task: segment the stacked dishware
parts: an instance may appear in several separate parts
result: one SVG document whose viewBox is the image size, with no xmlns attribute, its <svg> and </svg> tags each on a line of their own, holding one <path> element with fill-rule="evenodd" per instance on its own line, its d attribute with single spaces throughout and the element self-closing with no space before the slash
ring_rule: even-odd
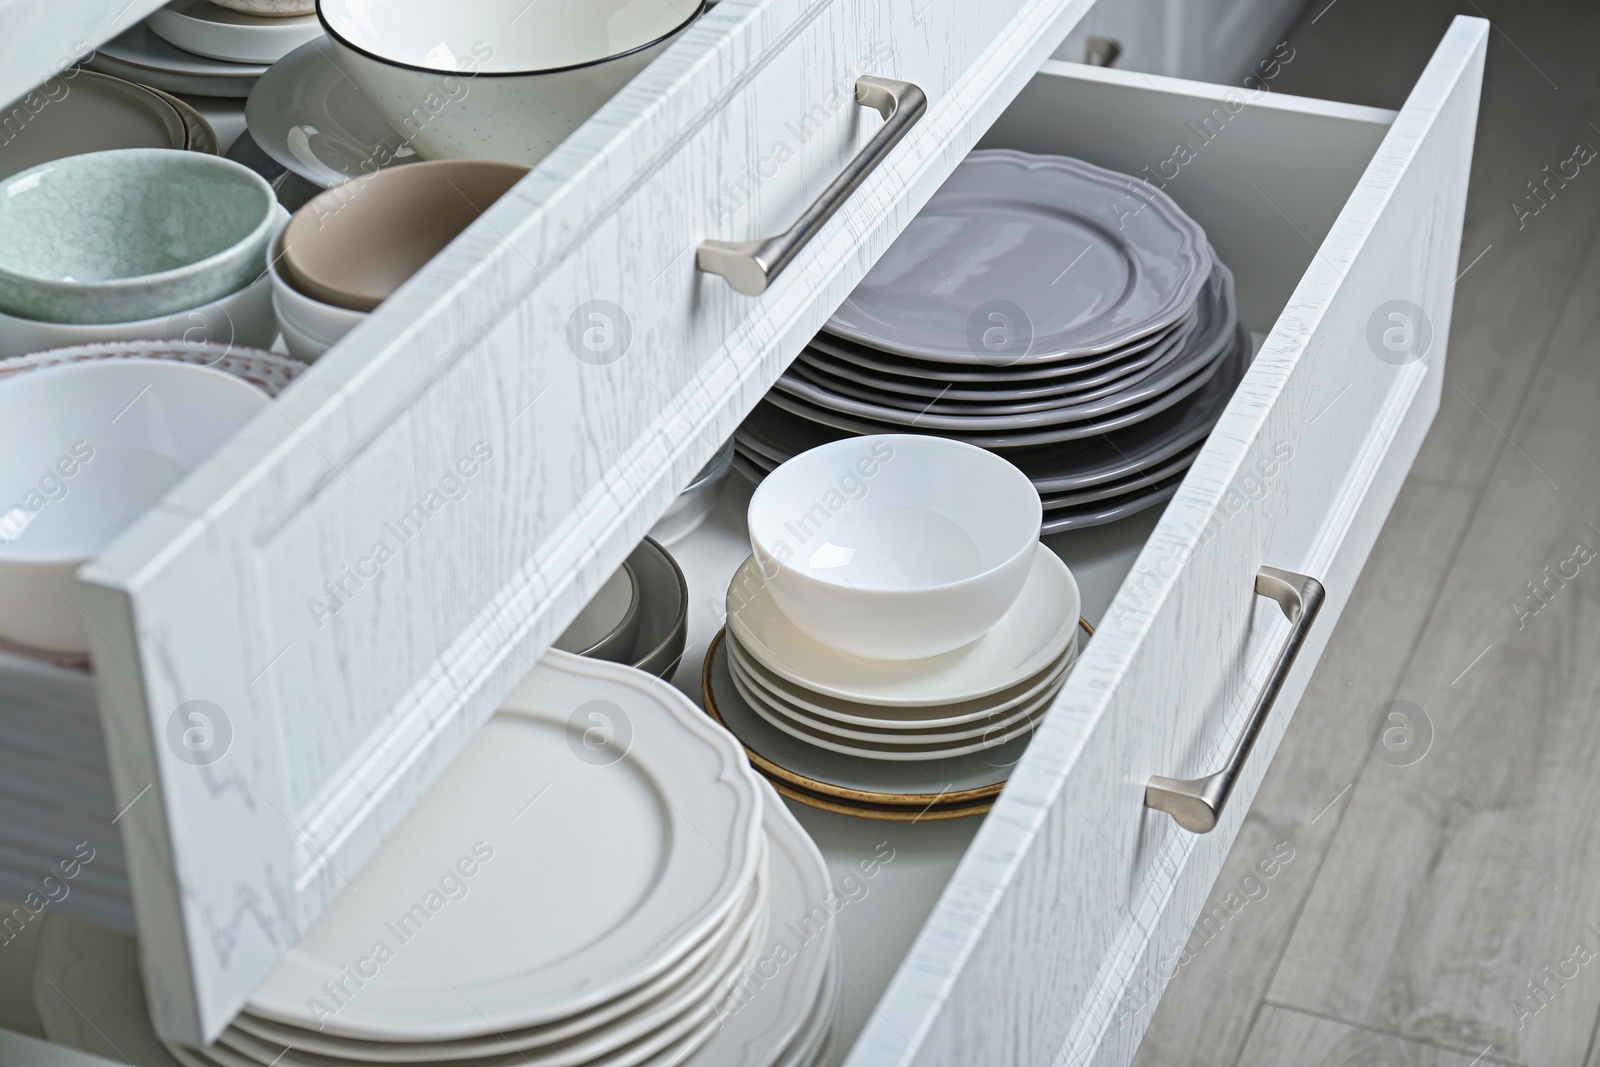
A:
<svg viewBox="0 0 1600 1067">
<path fill-rule="evenodd" d="M 556 650 L 629 665 L 664 679 L 670 679 L 681 661 L 687 639 L 688 588 L 683 573 L 673 556 L 654 538 L 646 537 L 618 570 L 600 588 L 553 645 Z"/>
<path fill-rule="evenodd" d="M 214 129 L 196 109 L 169 94 L 115 77 L 86 70 L 71 70 L 49 80 L 26 99 L 28 124 L 0 143 L 0 179 L 57 159 L 86 152 L 126 148 L 159 148 L 217 154 L 218 144 Z"/>
<path fill-rule="evenodd" d="M 815 448 L 776 468 L 750 501 L 749 526 L 754 553 L 737 571 L 727 591 L 727 626 L 709 650 L 702 679 L 706 708 L 741 739 L 753 763 L 787 796 L 815 806 L 876 818 L 913 820 L 955 817 L 986 812 L 1058 692 L 1078 654 L 1079 592 L 1068 567 L 1039 540 L 1040 500 L 1025 474 L 990 451 L 946 439 L 909 434 L 848 438 Z"/>
<path fill-rule="evenodd" d="M 156 341 L 80 346 L 0 361 L 0 662 L 0 801 L 9 817 L 0 821 L 0 895 L 35 913 L 63 910 L 119 929 L 131 929 L 133 920 L 108 768 L 87 657 L 88 644 L 75 572 L 186 473 L 261 410 L 305 368 L 303 364 L 263 351 L 193 342 Z"/>
<path fill-rule="evenodd" d="M 48 1037 L 99 1052 L 104 1045 L 142 1049 L 185 1067 L 313 1067 L 382 1063 L 596 1067 L 811 1067 L 824 1054 L 838 1008 L 840 971 L 836 928 L 814 910 L 832 891 L 823 858 L 793 816 L 747 765 L 737 743 L 676 691 L 625 667 L 554 652 L 544 658 L 429 789 L 211 1046 L 199 1049 L 156 1043 L 134 981 L 132 940 L 78 923 L 52 921 L 41 944 L 34 996 Z M 79 1005 L 93 1005 L 95 1027 L 83 1027 Z"/>
<path fill-rule="evenodd" d="M 75 154 L 45 162 L 0 181 L 0 356 L 13 356 L 61 346 L 140 339 L 175 339 L 268 347 L 278 335 L 271 311 L 271 288 L 265 273 L 267 249 L 287 219 L 270 186 L 247 167 L 213 155 L 156 148 L 132 148 Z"/>
<path fill-rule="evenodd" d="M 1232 275 L 1217 259 L 1201 227 L 1164 193 L 1145 182 L 1071 158 L 984 149 L 970 154 L 775 385 L 738 432 L 737 468 L 755 481 L 810 446 L 848 436 L 899 431 L 941 435 L 997 451 L 1028 475 L 1042 498 L 1046 534 L 1110 522 L 1166 500 L 1173 494 L 1250 362 L 1250 336 L 1238 320 Z"/>
<path fill-rule="evenodd" d="M 273 311 L 290 355 L 309 361 L 319 357 L 436 255 L 527 173 L 526 166 L 478 160 L 447 160 L 369 174 L 316 196 L 295 212 L 272 250 L 270 273 Z"/>
<path fill-rule="evenodd" d="M 244 98 L 270 65 L 297 47 L 322 37 L 323 31 L 314 14 L 315 0 L 176 0 L 98 49 L 85 63 L 96 70 L 171 93 Z"/>
</svg>

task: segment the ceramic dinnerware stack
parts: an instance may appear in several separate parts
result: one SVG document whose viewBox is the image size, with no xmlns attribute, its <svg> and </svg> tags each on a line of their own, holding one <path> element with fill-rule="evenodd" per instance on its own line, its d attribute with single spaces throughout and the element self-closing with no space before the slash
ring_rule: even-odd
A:
<svg viewBox="0 0 1600 1067">
<path fill-rule="evenodd" d="M 35 166 L 0 182 L 0 355 L 9 356 L 69 345 L 140 339 L 182 339 L 269 347 L 276 335 L 265 268 L 267 248 L 287 219 L 270 186 L 247 167 L 213 155 L 160 149 L 132 148 L 71 155 Z"/>
<path fill-rule="evenodd" d="M 274 248 L 271 263 L 272 304 L 287 349 L 294 357 L 310 361 L 320 356 L 476 220 L 528 171 L 526 166 L 478 160 L 448 160 L 370 174 L 319 194 L 295 212 Z"/>
<path fill-rule="evenodd" d="M 374 1063 L 525 1067 L 811 1067 L 831 1030 L 838 999 L 836 930 L 812 911 L 832 892 L 822 856 L 786 808 L 750 770 L 737 743 L 676 691 L 626 667 L 554 652 L 546 656 L 456 757 L 258 990 L 216 1042 L 203 1049 L 169 1046 L 166 1053 L 185 1067 L 324 1067 Z M 74 1003 L 106 1005 L 105 976 L 129 971 L 130 945 L 112 935 L 47 938 L 36 983 L 38 1007 L 51 1038 L 82 1036 Z M 96 1028 L 141 1029 L 149 1021 L 123 994 L 121 1010 L 96 1011 Z"/>
<path fill-rule="evenodd" d="M 754 554 L 740 567 L 727 590 L 727 627 L 708 652 L 704 676 L 705 706 L 742 740 L 753 762 L 788 796 L 819 807 L 886 819 L 948 818 L 986 811 L 1066 678 L 1078 652 L 1079 594 L 1071 572 L 1038 538 L 1041 507 L 1037 493 L 1022 472 L 988 450 L 946 439 L 908 434 L 845 439 L 813 449 L 780 466 L 751 499 L 749 525 Z"/>
<path fill-rule="evenodd" d="M 1067 157 L 982 149 L 967 157 L 769 393 L 737 433 L 739 468 L 755 481 L 810 446 L 849 435 L 899 431 L 942 435 L 999 452 L 1028 475 L 1042 497 L 1046 534 L 1109 522 L 1162 502 L 1172 496 L 1249 363 L 1251 339 L 1238 320 L 1231 273 L 1217 260 L 1202 228 L 1162 192 L 1139 180 Z"/>
<path fill-rule="evenodd" d="M 670 679 L 681 661 L 687 638 L 688 593 L 686 580 L 674 557 L 657 541 L 648 536 L 595 594 L 553 645 L 556 649 L 597 659 L 626 663 L 661 678 Z"/>
<path fill-rule="evenodd" d="M 99 48 L 84 61 L 92 69 L 170 93 L 215 97 L 245 98 L 270 65 L 295 48 L 322 37 L 322 30 L 313 12 L 314 0 L 176 0 Z"/>
<path fill-rule="evenodd" d="M 7 138 L 0 145 L 0 180 L 49 161 L 87 152 L 127 148 L 160 148 L 217 154 L 218 146 L 214 130 L 197 110 L 165 93 L 112 76 L 79 69 L 68 69 L 23 98 L 13 110 Z"/>
</svg>

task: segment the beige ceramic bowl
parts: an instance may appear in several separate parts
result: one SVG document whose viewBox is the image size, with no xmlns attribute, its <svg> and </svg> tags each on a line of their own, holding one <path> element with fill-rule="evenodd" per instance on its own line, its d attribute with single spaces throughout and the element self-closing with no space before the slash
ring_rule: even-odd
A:
<svg viewBox="0 0 1600 1067">
<path fill-rule="evenodd" d="M 523 165 L 473 160 L 452 160 L 412 164 L 358 178 L 321 193 L 296 212 L 284 232 L 278 269 L 294 289 L 322 303 L 361 312 L 372 311 L 474 221 L 530 169 Z"/>
</svg>

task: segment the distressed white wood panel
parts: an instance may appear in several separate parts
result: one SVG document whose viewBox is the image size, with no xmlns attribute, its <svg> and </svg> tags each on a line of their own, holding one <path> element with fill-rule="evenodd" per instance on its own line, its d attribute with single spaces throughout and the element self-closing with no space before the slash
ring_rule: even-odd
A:
<svg viewBox="0 0 1600 1067">
<path fill-rule="evenodd" d="M 96 47 L 134 25 L 162 6 L 167 0 L 70 0 L 52 3 L 45 0 L 0 0 L 0 106 L 0 141 L 22 134 L 33 114 L 70 91 L 70 83 L 63 85 L 57 75 L 88 57 Z"/>
<path fill-rule="evenodd" d="M 215 1034 L 416 797 L 642 535 L 1048 56 L 1080 14 L 1070 0 L 927 0 L 915 5 L 862 0 L 725 0 L 261 416 L 88 568 L 96 674 L 121 819 L 151 1001 L 163 1035 L 192 1043 Z M 929 112 L 768 292 L 754 301 L 695 271 L 693 249 L 703 237 L 746 238 L 783 229 L 882 123 L 852 104 L 853 79 L 866 72 L 911 80 L 928 92 Z M 197 767 L 174 740 L 197 710 L 228 726 L 227 754 Z M 600 300 L 628 342 L 596 358 L 575 341 Z"/>
<path fill-rule="evenodd" d="M 1339 108 L 1277 97 L 1265 105 L 1281 115 L 1305 107 L 1308 121 L 1300 136 L 1285 128 L 1274 156 L 1230 156 L 1256 110 L 1245 108 L 1168 190 L 1205 221 L 1218 245 L 1242 234 L 1265 249 L 1269 235 L 1316 249 L 1263 348 L 1183 487 L 1170 504 L 1029 751 L 965 857 L 849 1060 L 850 1065 L 1125 1064 L 1131 1060 L 1176 951 L 1180 951 L 1289 717 L 1438 404 L 1488 23 L 1458 18 L 1325 234 L 1278 210 L 1297 179 L 1314 184 L 1327 160 L 1318 134 Z M 1066 152 L 1126 167 L 1127 154 L 1165 153 L 1197 97 L 1223 101 L 1229 91 L 1052 63 L 1032 84 L 990 140 Z M 1192 776 L 1219 768 L 1288 629 L 1279 612 L 1253 595 L 1253 574 L 1263 563 L 1310 573 L 1327 584 L 1329 598 L 1220 826 L 1211 835 L 1193 836 L 1141 803 L 1149 775 Z M 1367 338 L 1370 325 L 1394 299 L 1412 301 L 1430 318 L 1434 335 L 1424 359 L 1398 366 L 1377 358 Z M 1217 212 L 1198 176 L 1221 167 L 1251 192 L 1232 215 Z M 1150 94 L 1170 94 L 1169 126 L 1149 123 Z"/>
</svg>

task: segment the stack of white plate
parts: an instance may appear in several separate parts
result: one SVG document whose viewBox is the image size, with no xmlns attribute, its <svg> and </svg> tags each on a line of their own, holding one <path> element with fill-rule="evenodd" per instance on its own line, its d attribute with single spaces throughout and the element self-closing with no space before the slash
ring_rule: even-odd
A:
<svg viewBox="0 0 1600 1067">
<path fill-rule="evenodd" d="M 737 433 L 739 469 L 756 480 L 806 448 L 852 434 L 911 432 L 950 437 L 995 450 L 1026 472 L 1042 496 L 1046 534 L 1113 521 L 1170 498 L 1248 365 L 1251 339 L 1238 321 L 1231 273 L 1216 258 L 1201 227 L 1150 184 L 1073 159 L 986 149 L 970 154 L 795 362 Z"/>
<path fill-rule="evenodd" d="M 283 9 L 295 14 L 276 14 L 272 4 L 253 9 L 249 3 L 214 4 L 205 0 L 174 0 L 145 21 L 101 46 L 85 63 L 93 69 L 172 93 L 241 98 L 248 96 L 254 84 L 274 62 L 300 46 L 325 36 L 310 3 L 294 3 Z"/>
<path fill-rule="evenodd" d="M 1079 592 L 1070 571 L 1052 551 L 1040 545 L 1022 594 L 997 624 L 974 643 L 941 656 L 897 661 L 862 659 L 832 648 L 806 635 L 777 607 L 753 557 L 736 572 L 728 592 L 726 630 L 708 653 L 704 683 L 707 708 L 741 739 L 755 764 L 785 795 L 815 806 L 878 818 L 948 818 L 987 811 L 1069 673 L 1079 650 Z"/>
<path fill-rule="evenodd" d="M 784 806 L 751 771 L 737 742 L 675 691 L 630 668 L 555 652 L 544 658 L 373 855 L 214 1044 L 203 1049 L 168 1045 L 169 1054 L 184 1067 L 326 1067 L 363 1063 L 454 1064 L 481 1067 L 810 1066 L 825 1047 L 838 1006 L 838 962 L 835 929 L 807 916 L 830 891 L 822 856 Z M 83 1039 L 67 985 L 58 993 L 41 976 L 35 995 L 52 1038 Z M 40 966 L 43 977 L 69 970 L 60 960 Z M 83 950 L 49 948 L 59 958 Z"/>
</svg>

